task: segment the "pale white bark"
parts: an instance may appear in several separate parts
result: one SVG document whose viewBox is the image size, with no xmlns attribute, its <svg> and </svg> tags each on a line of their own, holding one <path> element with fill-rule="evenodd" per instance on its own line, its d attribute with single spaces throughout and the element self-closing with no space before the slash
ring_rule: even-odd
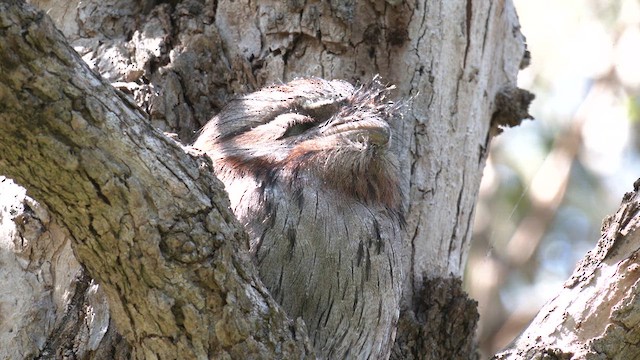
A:
<svg viewBox="0 0 640 360">
<path fill-rule="evenodd" d="M 4 359 L 33 357 L 38 354 L 38 348 L 43 346 L 53 325 L 51 319 L 55 318 L 55 313 L 64 313 L 65 297 L 73 276 L 81 268 L 72 253 L 69 241 L 56 225 L 50 223 L 47 211 L 27 196 L 25 190 L 6 178 L 0 176 L 0 261 L 2 268 L 0 279 L 2 286 L 0 293 L 0 344 L 15 344 L 15 346 L 0 346 L 0 358 Z"/>
<path fill-rule="evenodd" d="M 52 217 L 46 208 L 26 195 L 26 191 L 9 179 L 0 176 L 0 283 L 3 287 L 0 291 L 0 345 L 0 359 L 26 359 L 42 355 L 43 348 L 47 348 L 51 337 L 69 310 L 77 291 L 78 279 L 83 272 L 73 253 L 67 231 Z M 96 283 L 92 282 L 84 295 L 86 299 L 83 308 L 78 310 L 84 312 L 85 317 L 79 319 L 79 329 L 76 338 L 79 345 L 76 354 L 80 357 L 97 350 L 109 327 L 111 318 L 106 298 Z"/>
<path fill-rule="evenodd" d="M 494 359 L 518 359 L 539 357 L 546 354 L 561 358 L 590 359 L 637 359 L 640 355 L 640 347 L 637 340 L 640 336 L 640 266 L 638 258 L 640 251 L 640 195 L 637 181 L 635 192 L 627 194 L 617 213 L 604 221 L 601 238 L 595 248 L 589 252 L 579 264 L 571 277 L 557 295 L 545 305 L 527 328 L 507 349 L 496 355 Z"/>
</svg>

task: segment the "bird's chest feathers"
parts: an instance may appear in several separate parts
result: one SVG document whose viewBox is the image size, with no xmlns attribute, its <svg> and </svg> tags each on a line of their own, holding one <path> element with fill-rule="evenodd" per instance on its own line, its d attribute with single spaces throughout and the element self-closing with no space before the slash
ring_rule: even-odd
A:
<svg viewBox="0 0 640 360">
<path fill-rule="evenodd" d="M 234 212 L 247 229 L 251 239 L 251 249 L 258 254 L 275 251 L 282 252 L 282 257 L 311 256 L 354 256 L 355 265 L 360 264 L 366 254 L 380 254 L 393 242 L 399 238 L 401 215 L 382 204 L 365 204 L 355 199 L 347 197 L 341 192 L 312 185 L 294 188 L 245 179 L 230 182 L 227 187 Z"/>
</svg>

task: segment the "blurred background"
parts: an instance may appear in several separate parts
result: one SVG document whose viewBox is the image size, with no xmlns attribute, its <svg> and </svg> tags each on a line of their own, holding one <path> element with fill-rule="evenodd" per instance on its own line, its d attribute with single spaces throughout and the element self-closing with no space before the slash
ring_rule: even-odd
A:
<svg viewBox="0 0 640 360">
<path fill-rule="evenodd" d="M 623 194 L 633 189 L 633 183 L 640 174 L 640 0 L 514 0 L 532 58 L 531 65 L 519 74 L 519 86 L 537 94 L 529 112 L 536 118 L 505 132 L 494 140 L 482 182 L 475 221 L 474 238 L 465 278 L 467 291 L 479 302 L 480 322 L 478 339 L 484 356 L 491 355 L 509 343 L 535 315 L 540 307 L 556 293 L 571 274 L 577 261 L 593 248 L 599 238 L 602 219 L 617 210 Z"/>
</svg>

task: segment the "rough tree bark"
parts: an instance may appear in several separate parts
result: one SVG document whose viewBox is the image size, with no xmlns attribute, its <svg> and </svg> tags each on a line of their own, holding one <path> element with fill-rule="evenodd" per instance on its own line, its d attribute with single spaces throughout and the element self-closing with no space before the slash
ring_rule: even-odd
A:
<svg viewBox="0 0 640 360">
<path fill-rule="evenodd" d="M 2 40 L 0 60 L 3 65 L 0 95 L 2 102 L 2 170 L 21 182 L 44 203 L 70 234 L 76 256 L 100 284 L 109 301 L 109 309 L 119 331 L 131 346 L 133 358 L 215 358 L 253 356 L 264 358 L 298 358 L 310 353 L 303 328 L 290 322 L 264 289 L 241 249 L 246 246 L 246 236 L 231 214 L 220 182 L 216 180 L 206 162 L 187 155 L 184 150 L 160 133 L 149 129 L 138 109 L 90 71 L 75 52 L 64 44 L 64 39 L 47 17 L 21 4 L 0 4 Z M 72 354 L 56 353 L 40 355 L 58 357 Z M 66 351 L 75 351 L 73 342 Z"/>
<path fill-rule="evenodd" d="M 494 357 L 495 359 L 637 359 L 640 355 L 640 265 L 638 260 L 640 251 L 640 178 L 634 185 L 634 192 L 625 194 L 618 212 L 603 221 L 601 238 L 596 246 L 581 260 L 561 291 L 543 307 L 526 330 L 505 349 Z"/>
<path fill-rule="evenodd" d="M 0 3 L 0 123 L 1 173 L 19 181 L 42 206 L 20 195 L 26 210 L 3 257 L 14 257 L 14 278 L 30 280 L 30 295 L 3 297 L 2 308 L 12 300 L 32 297 L 34 306 L 16 311 L 32 314 L 13 326 L 3 313 L 0 325 L 13 330 L 2 342 L 21 340 L 17 345 L 0 347 L 3 356 L 53 357 L 63 351 L 85 358 L 125 356 L 130 349 L 133 357 L 216 357 L 297 358 L 310 354 L 303 325 L 288 320 L 261 285 L 242 253 L 244 236 L 227 208 L 223 192 L 202 158 L 194 159 L 159 133 L 149 129 L 145 122 L 174 133 L 185 143 L 230 97 L 270 83 L 305 76 L 345 79 L 354 82 L 369 80 L 376 74 L 397 87 L 396 96 L 407 101 L 404 121 L 395 129 L 408 217 L 405 239 L 411 248 L 411 274 L 405 286 L 404 306 L 393 358 L 467 358 L 473 356 L 472 338 L 476 320 L 475 305 L 461 293 L 459 279 L 465 266 L 475 201 L 490 138 L 497 127 L 528 116 L 521 111 L 531 98 L 515 88 L 515 78 L 526 51 L 511 1 L 434 1 L 304 2 L 194 1 L 164 3 L 109 0 L 95 2 L 33 1 L 49 13 L 77 51 L 103 78 L 131 96 L 147 115 L 142 114 L 128 98 L 94 75 L 67 46 L 48 18 L 15 1 Z M 72 260 L 70 248 L 107 295 L 108 309 L 96 287 Z M 121 342 L 111 320 L 132 348 Z M 18 288 L 25 281 L 12 279 L 11 286 Z M 68 300 L 62 288 L 78 296 Z M 70 338 L 56 338 L 61 333 L 75 335 Z"/>
</svg>

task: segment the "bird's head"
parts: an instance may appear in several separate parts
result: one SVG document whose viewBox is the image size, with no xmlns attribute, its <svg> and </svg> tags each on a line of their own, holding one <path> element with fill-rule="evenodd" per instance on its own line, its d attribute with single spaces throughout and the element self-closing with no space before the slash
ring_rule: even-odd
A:
<svg viewBox="0 0 640 360">
<path fill-rule="evenodd" d="M 271 86 L 233 100 L 204 127 L 194 146 L 204 151 L 212 157 L 218 172 L 223 178 L 253 176 L 262 181 L 278 181 L 293 186 L 321 185 L 344 193 L 366 202 L 381 202 L 390 207 L 399 207 L 398 171 L 396 158 L 388 149 L 393 135 L 389 122 L 401 116 L 397 105 L 386 100 L 390 88 L 384 86 L 376 79 L 366 86 L 356 88 L 347 82 L 338 80 L 328 81 L 316 78 L 294 80 L 286 84 Z"/>
</svg>

